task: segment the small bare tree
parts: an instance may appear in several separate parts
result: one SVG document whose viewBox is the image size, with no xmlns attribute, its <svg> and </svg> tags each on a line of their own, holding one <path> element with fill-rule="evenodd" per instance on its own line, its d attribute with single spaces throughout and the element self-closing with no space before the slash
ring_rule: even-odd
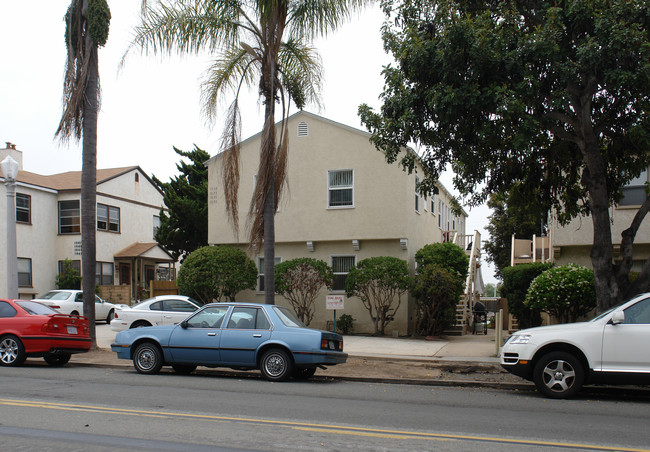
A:
<svg viewBox="0 0 650 452">
<path fill-rule="evenodd" d="M 305 325 L 309 325 L 313 318 L 315 310 L 314 303 L 316 297 L 323 286 L 331 289 L 333 282 L 333 273 L 331 268 L 323 261 L 310 258 L 297 258 L 280 263 L 275 268 L 275 285 L 276 291 L 287 299 L 295 312 Z"/>
</svg>

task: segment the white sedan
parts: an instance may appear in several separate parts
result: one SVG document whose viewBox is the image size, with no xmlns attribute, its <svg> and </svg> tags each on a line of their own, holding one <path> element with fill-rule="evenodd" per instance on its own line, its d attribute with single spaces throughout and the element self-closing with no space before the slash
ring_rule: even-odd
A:
<svg viewBox="0 0 650 452">
<path fill-rule="evenodd" d="M 83 315 L 83 292 L 80 290 L 52 290 L 37 298 L 32 300 L 48 306 L 63 314 Z M 96 320 L 109 322 L 112 320 L 116 305 L 105 301 L 95 294 L 95 316 Z"/>
<path fill-rule="evenodd" d="M 186 296 L 176 295 L 161 295 L 143 301 L 135 306 L 129 307 L 117 307 L 114 318 L 110 323 L 112 331 L 120 331 L 132 328 L 161 325 L 171 325 L 179 323 L 200 307 L 199 303 L 192 299 Z"/>
</svg>

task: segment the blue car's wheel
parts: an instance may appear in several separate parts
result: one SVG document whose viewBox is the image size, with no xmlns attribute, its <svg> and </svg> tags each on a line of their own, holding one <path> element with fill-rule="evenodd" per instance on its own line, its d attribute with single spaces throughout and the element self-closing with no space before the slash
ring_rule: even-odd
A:
<svg viewBox="0 0 650 452">
<path fill-rule="evenodd" d="M 163 359 L 161 350 L 157 345 L 149 342 L 147 342 L 137 346 L 133 355 L 133 363 L 135 368 L 139 373 L 146 374 L 155 374 L 159 372 L 163 364 Z"/>
<path fill-rule="evenodd" d="M 263 376 L 270 381 L 284 381 L 291 377 L 293 365 L 291 358 L 285 350 L 276 348 L 265 351 L 261 360 L 260 369 Z"/>
</svg>

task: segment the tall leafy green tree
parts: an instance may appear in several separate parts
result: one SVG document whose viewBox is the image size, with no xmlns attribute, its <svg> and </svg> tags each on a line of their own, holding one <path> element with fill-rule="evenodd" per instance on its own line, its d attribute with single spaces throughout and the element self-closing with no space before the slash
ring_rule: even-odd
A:
<svg viewBox="0 0 650 452">
<path fill-rule="evenodd" d="M 420 186 L 428 191 L 448 163 L 456 173 L 455 186 L 474 203 L 483 202 L 489 194 L 508 189 L 519 181 L 525 194 L 539 191 L 545 204 L 554 207 L 561 222 L 580 214 L 590 214 L 593 222 L 594 240 L 591 255 L 599 310 L 603 310 L 630 295 L 650 288 L 650 259 L 644 264 L 641 276 L 631 284 L 628 277 L 632 264 L 632 245 L 637 232 L 650 207 L 650 198 L 646 199 L 621 239 L 622 263 L 613 265 L 610 208 L 621 197 L 621 187 L 650 164 L 650 38 L 648 26 L 650 2 L 621 0 L 512 0 L 477 2 L 473 0 L 384 0 L 383 7 L 391 17 L 383 31 L 384 46 L 396 57 L 397 65 L 384 68 L 385 84 L 380 114 L 365 106 L 359 107 L 362 120 L 372 134 L 372 140 L 391 161 L 400 158 L 400 148 L 415 141 L 423 151 L 422 160 L 429 173 Z M 412 168 L 414 156 L 407 154 L 400 162 Z"/>
<path fill-rule="evenodd" d="M 72 138 L 78 141 L 83 138 L 82 151 L 81 210 L 82 260 L 82 280 L 84 315 L 89 318 L 91 343 L 96 347 L 95 314 L 96 236 L 96 172 L 97 150 L 97 121 L 100 93 L 98 62 L 98 48 L 104 46 L 107 41 L 111 15 L 106 0 L 72 0 L 64 18 L 66 24 L 65 37 L 67 55 L 63 92 L 63 114 L 55 134 L 65 144 Z"/>
<path fill-rule="evenodd" d="M 230 105 L 223 134 L 221 149 L 224 154 L 223 181 L 228 214 L 235 230 L 239 228 L 238 198 L 240 126 L 239 95 L 243 86 L 256 87 L 264 108 L 264 120 L 256 188 L 249 210 L 249 217 L 252 223 L 250 240 L 252 245 L 264 245 L 265 303 L 274 304 L 275 283 L 274 279 L 275 245 L 274 217 L 285 180 L 288 143 L 286 121 L 291 100 L 300 110 L 308 102 L 318 103 L 321 80 L 320 60 L 310 41 L 333 30 L 369 0 L 191 0 L 159 1 L 153 6 L 151 1 L 143 0 L 142 23 L 135 31 L 132 47 L 138 47 L 146 53 L 175 52 L 182 55 L 206 50 L 216 55 L 203 84 L 203 110 L 209 120 L 215 120 L 218 105 L 226 94 L 234 93 L 234 101 Z M 276 130 L 276 104 L 281 105 L 280 126 Z"/>
<path fill-rule="evenodd" d="M 156 234 L 155 238 L 174 258 L 184 260 L 187 255 L 200 247 L 207 245 L 208 221 L 208 173 L 204 162 L 210 158 L 209 154 L 196 146 L 192 151 L 185 152 L 174 147 L 174 151 L 180 156 L 189 159 L 189 163 L 182 159 L 176 166 L 181 175 L 171 178 L 169 182 L 163 183 L 153 175 L 153 180 L 156 185 L 163 193 L 165 208 L 160 210 L 160 226 Z"/>
</svg>

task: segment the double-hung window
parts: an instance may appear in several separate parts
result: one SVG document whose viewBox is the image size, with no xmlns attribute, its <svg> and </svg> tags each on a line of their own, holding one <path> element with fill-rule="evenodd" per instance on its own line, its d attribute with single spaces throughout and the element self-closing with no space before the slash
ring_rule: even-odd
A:
<svg viewBox="0 0 650 452">
<path fill-rule="evenodd" d="M 356 256 L 352 255 L 348 256 L 331 256 L 332 267 L 334 275 L 334 282 L 333 286 L 332 291 L 345 291 L 345 286 L 347 277 L 350 270 L 356 263 Z"/>
<path fill-rule="evenodd" d="M 17 258 L 18 287 L 32 287 L 32 260 L 29 258 Z"/>
<path fill-rule="evenodd" d="M 26 194 L 16 193 L 15 197 L 16 207 L 16 221 L 20 223 L 31 223 L 31 196 Z"/>
<path fill-rule="evenodd" d="M 120 232 L 120 210 L 119 208 L 102 204 L 97 204 L 97 229 L 100 230 L 112 232 Z"/>
<path fill-rule="evenodd" d="M 345 207 L 352 207 L 354 204 L 354 179 L 353 170 L 350 169 L 346 170 L 332 170 L 328 171 L 328 207 L 332 208 Z"/>
<path fill-rule="evenodd" d="M 67 201 L 59 201 L 58 205 L 59 215 L 59 234 L 80 234 L 80 213 L 79 200 L 69 200 Z"/>
</svg>

